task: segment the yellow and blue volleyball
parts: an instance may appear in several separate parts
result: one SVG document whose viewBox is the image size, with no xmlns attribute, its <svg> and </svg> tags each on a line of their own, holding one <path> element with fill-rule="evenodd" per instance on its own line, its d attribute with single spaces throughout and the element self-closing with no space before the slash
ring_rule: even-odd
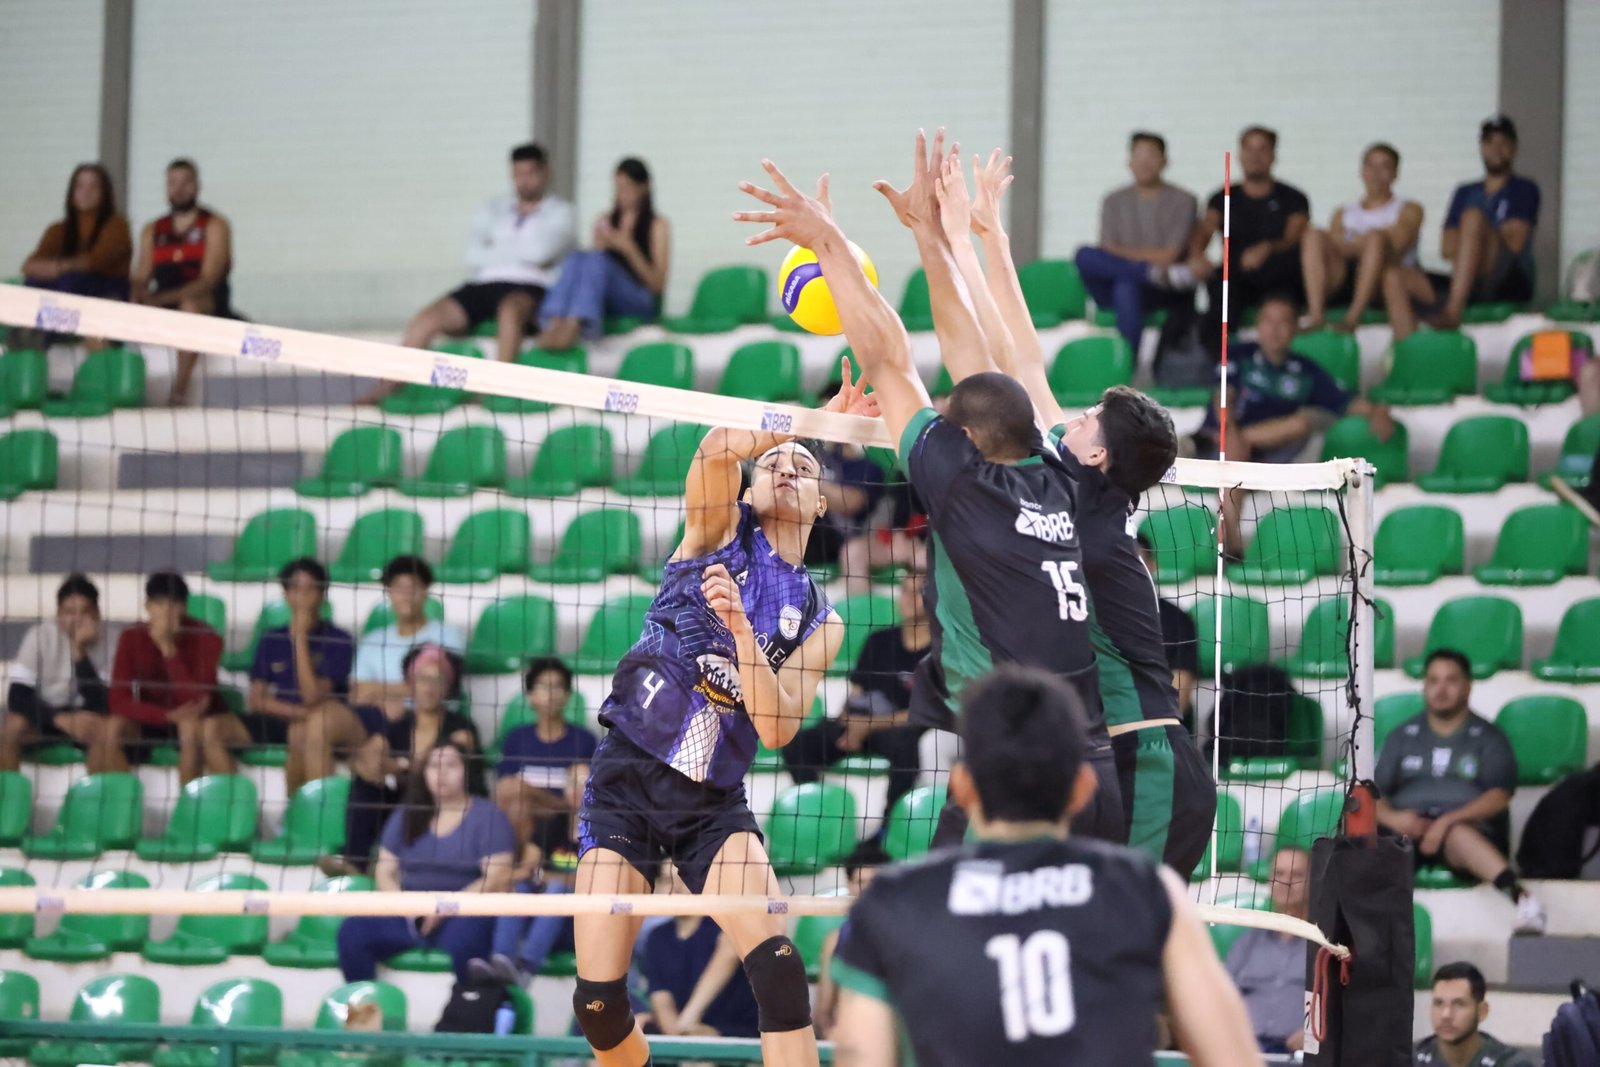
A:
<svg viewBox="0 0 1600 1067">
<path fill-rule="evenodd" d="M 780 299 L 785 310 L 800 327 L 814 334 L 837 335 L 842 332 L 842 325 L 834 301 L 815 254 L 809 249 L 797 246 L 788 253 L 781 266 L 778 277 Z M 863 250 L 850 241 L 849 247 L 872 286 L 877 287 L 878 277 L 875 266 Z"/>
</svg>

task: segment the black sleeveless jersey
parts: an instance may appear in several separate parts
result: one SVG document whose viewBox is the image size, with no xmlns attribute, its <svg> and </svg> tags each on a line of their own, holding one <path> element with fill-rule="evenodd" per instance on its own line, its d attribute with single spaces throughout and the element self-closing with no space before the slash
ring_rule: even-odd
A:
<svg viewBox="0 0 1600 1067">
<path fill-rule="evenodd" d="M 852 909 L 831 967 L 838 985 L 889 1003 L 900 1020 L 917 1067 L 970 1067 L 981 1064 L 1036 1067 L 1082 1064 L 1097 1067 L 1147 1067 L 1152 1062 L 1163 995 L 1163 952 L 1172 919 L 1170 900 L 1155 866 L 1139 853 L 1094 841 L 1045 839 L 1016 843 L 976 842 L 880 873 Z"/>
</svg>

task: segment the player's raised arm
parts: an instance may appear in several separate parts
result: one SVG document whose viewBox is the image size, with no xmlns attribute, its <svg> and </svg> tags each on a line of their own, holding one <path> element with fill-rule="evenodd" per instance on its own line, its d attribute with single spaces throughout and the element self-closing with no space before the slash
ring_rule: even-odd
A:
<svg viewBox="0 0 1600 1067">
<path fill-rule="evenodd" d="M 770 224 L 770 228 L 747 239 L 751 245 L 784 238 L 815 253 L 836 305 L 846 337 L 868 381 L 872 383 L 885 422 L 896 441 L 915 413 L 929 405 L 929 398 L 913 364 L 909 339 L 896 312 L 867 280 L 826 204 L 827 174 L 818 180 L 818 197 L 808 197 L 798 191 L 769 159 L 761 163 L 775 185 L 773 192 L 743 181 L 739 188 L 773 209 L 768 211 L 743 211 L 734 213 L 734 220 Z"/>
<path fill-rule="evenodd" d="M 1263 1063 L 1242 999 L 1219 959 L 1182 885 L 1171 871 L 1162 867 L 1161 874 L 1172 904 L 1172 921 L 1162 959 L 1166 996 L 1179 1046 L 1196 1067 L 1260 1067 Z"/>
<path fill-rule="evenodd" d="M 970 353 L 958 350 L 944 355 L 954 382 L 979 372 L 992 371 L 1014 374 L 1015 358 L 1011 333 L 985 280 L 984 271 L 968 231 L 972 223 L 972 203 L 966 186 L 958 146 L 940 163 L 937 186 L 940 222 L 962 281 L 966 287 L 984 342 L 982 353 Z"/>
<path fill-rule="evenodd" d="M 1042 349 L 1021 289 L 1007 234 L 1001 222 L 1000 203 L 1014 176 L 1009 173 L 1011 157 L 1001 158 L 999 149 L 995 149 L 984 165 L 974 156 L 975 199 L 971 210 L 971 228 L 983 245 L 987 268 L 986 285 L 1010 334 L 1012 365 L 1001 364 L 1001 369 L 1023 384 L 1045 424 L 1052 427 L 1064 422 L 1064 415 L 1049 385 Z"/>
</svg>

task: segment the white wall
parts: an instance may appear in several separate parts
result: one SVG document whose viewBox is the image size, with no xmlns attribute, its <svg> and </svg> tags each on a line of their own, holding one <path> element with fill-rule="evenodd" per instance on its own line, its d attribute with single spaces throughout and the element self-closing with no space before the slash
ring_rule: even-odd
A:
<svg viewBox="0 0 1600 1067">
<path fill-rule="evenodd" d="M 1571 258 L 1583 250 L 1600 247 L 1600 78 L 1595 77 L 1594 60 L 1600 53 L 1600 0 L 1569 0 L 1566 34 L 1563 207 L 1561 225 L 1561 255 L 1563 272 Z"/>
<path fill-rule="evenodd" d="M 768 155 L 808 191 L 821 171 L 831 170 L 835 210 L 845 230 L 875 258 L 884 291 L 897 303 L 906 276 L 916 263 L 915 247 L 869 182 L 882 176 L 902 185 L 908 177 L 915 128 L 946 123 L 972 149 L 1003 144 L 1008 129 L 1010 29 L 1009 5 L 998 0 L 884 0 L 871 4 L 840 0 L 753 6 L 706 0 L 605 0 L 585 7 L 580 74 L 578 200 L 585 218 L 609 205 L 612 167 L 623 155 L 639 155 L 654 169 L 657 207 L 673 222 L 676 257 L 666 305 L 673 312 L 686 308 L 697 276 L 710 266 L 750 261 L 774 271 L 786 249 L 768 246 L 748 250 L 741 241 L 754 228 L 730 221 L 730 212 L 754 203 L 734 188 L 740 179 L 763 179 L 758 160 Z"/>
<path fill-rule="evenodd" d="M 67 182 L 74 165 L 95 160 L 98 153 L 99 110 L 103 4 L 98 0 L 7 0 L 0 4 L 0 277 L 14 277 L 49 223 L 61 217 Z"/>
<path fill-rule="evenodd" d="M 1439 228 L 1453 185 L 1482 172 L 1477 153 L 1477 126 L 1497 106 L 1498 0 L 1346 0 L 1340 3 L 1284 3 L 1280 0 L 1116 0 L 1054 0 L 1048 5 L 1043 251 L 1063 256 L 1097 235 L 1099 202 L 1108 188 L 1127 183 L 1126 142 L 1132 129 L 1146 128 L 1166 135 L 1171 163 L 1167 178 L 1204 198 L 1222 185 L 1223 157 L 1243 127 L 1260 122 L 1280 132 L 1277 174 L 1308 193 L 1315 224 L 1324 226 L 1335 207 L 1359 196 L 1358 157 L 1365 144 L 1387 139 L 1403 154 L 1399 191 L 1424 205 L 1423 259 L 1436 262 Z"/>
<path fill-rule="evenodd" d="M 533 4 L 527 0 L 479 0 L 466 9 L 432 0 L 277 0 L 271 4 L 238 0 L 162 0 L 135 6 L 130 178 L 136 226 L 165 211 L 164 165 L 176 155 L 190 155 L 201 165 L 203 200 L 230 217 L 235 227 L 234 301 L 258 322 L 334 327 L 402 324 L 419 305 L 462 281 L 462 250 L 471 215 L 484 199 L 509 187 L 508 151 L 531 134 Z"/>
</svg>

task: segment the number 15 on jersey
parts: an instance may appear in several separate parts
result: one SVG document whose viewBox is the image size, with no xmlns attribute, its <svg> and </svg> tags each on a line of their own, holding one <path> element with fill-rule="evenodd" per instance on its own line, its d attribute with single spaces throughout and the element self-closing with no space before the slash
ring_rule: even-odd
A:
<svg viewBox="0 0 1600 1067">
<path fill-rule="evenodd" d="M 1087 596 L 1085 587 L 1076 576 L 1079 565 L 1077 561 L 1060 561 L 1047 560 L 1040 564 L 1049 576 L 1057 591 L 1060 619 L 1081 622 L 1087 620 Z"/>
</svg>

